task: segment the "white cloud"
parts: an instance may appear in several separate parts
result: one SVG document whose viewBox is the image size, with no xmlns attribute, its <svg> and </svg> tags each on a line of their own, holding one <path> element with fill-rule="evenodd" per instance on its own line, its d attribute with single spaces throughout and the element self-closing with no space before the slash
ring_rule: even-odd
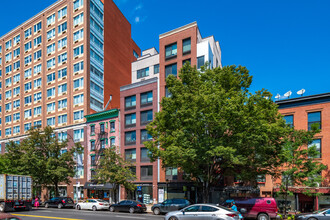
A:
<svg viewBox="0 0 330 220">
<path fill-rule="evenodd" d="M 140 22 L 140 18 L 141 17 L 137 16 L 135 18 L 135 23 L 139 23 Z"/>
<path fill-rule="evenodd" d="M 141 3 L 140 3 L 135 7 L 134 11 L 135 11 L 139 10 L 143 8 L 143 4 Z"/>
</svg>

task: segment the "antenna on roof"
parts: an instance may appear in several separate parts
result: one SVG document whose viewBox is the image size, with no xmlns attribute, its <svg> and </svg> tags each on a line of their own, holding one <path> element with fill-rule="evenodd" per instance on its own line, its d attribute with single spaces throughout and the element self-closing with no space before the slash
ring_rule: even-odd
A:
<svg viewBox="0 0 330 220">
<path fill-rule="evenodd" d="M 305 94 L 305 89 L 302 89 L 298 91 L 297 94 L 303 96 L 304 92 Z"/>
<path fill-rule="evenodd" d="M 280 94 L 277 94 L 275 97 L 275 99 L 280 99 L 281 95 L 280 97 Z"/>
<path fill-rule="evenodd" d="M 293 92 L 289 91 L 285 93 L 284 96 L 290 98 L 290 97 L 292 93 Z"/>
</svg>

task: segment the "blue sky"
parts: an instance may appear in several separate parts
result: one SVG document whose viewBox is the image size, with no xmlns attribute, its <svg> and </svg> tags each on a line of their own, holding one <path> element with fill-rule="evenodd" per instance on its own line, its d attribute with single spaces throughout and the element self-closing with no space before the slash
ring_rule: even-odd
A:
<svg viewBox="0 0 330 220">
<path fill-rule="evenodd" d="M 222 65 L 229 65 L 233 64 L 246 66 L 254 78 L 252 87 L 253 91 L 265 88 L 274 94 L 282 95 L 290 89 L 293 93 L 293 97 L 299 96 L 295 93 L 302 88 L 306 89 L 306 95 L 330 92 L 329 82 L 330 78 L 330 1 L 326 0 L 211 0 L 204 1 L 182 0 L 114 0 L 132 25 L 132 34 L 133 38 L 142 50 L 152 47 L 158 48 L 158 35 L 196 20 L 203 37 L 213 35 L 220 43 L 222 51 Z M 4 34 L 56 1 L 54 0 L 31 0 L 28 5 L 26 0 L 1 1 L 0 26 L 0 37 Z"/>
</svg>

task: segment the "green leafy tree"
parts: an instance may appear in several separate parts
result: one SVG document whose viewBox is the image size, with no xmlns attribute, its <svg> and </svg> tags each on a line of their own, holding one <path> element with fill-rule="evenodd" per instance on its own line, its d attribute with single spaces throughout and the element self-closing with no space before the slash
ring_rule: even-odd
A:
<svg viewBox="0 0 330 220">
<path fill-rule="evenodd" d="M 64 153 L 60 150 L 67 148 L 68 140 L 61 142 L 56 138 L 52 128 L 47 126 L 44 130 L 37 128 L 29 130 L 28 137 L 26 138 L 18 145 L 11 142 L 7 147 L 6 152 L 3 157 L 9 166 L 12 167 L 12 172 L 7 169 L 8 173 L 13 173 L 33 176 L 34 186 L 39 186 L 46 187 L 53 184 L 55 191 L 55 195 L 58 196 L 58 187 L 59 183 L 70 183 L 70 177 L 72 178 L 75 174 L 75 169 L 76 163 L 74 159 L 74 153 L 81 153 L 83 150 L 80 143 L 76 143 Z"/>
<path fill-rule="evenodd" d="M 319 126 L 315 124 L 311 127 L 314 128 L 310 131 L 300 130 L 296 130 L 292 128 L 290 133 L 284 140 L 283 150 L 280 156 L 281 160 L 283 164 L 283 169 L 280 170 L 280 175 L 282 178 L 281 182 L 279 186 L 279 190 L 278 194 L 282 195 L 284 202 L 283 206 L 284 210 L 283 210 L 285 217 L 287 212 L 289 204 L 288 203 L 288 196 L 294 196 L 292 186 L 299 186 L 303 188 L 302 194 L 303 193 L 309 196 L 316 196 L 319 194 L 316 189 L 322 181 L 321 172 L 327 168 L 325 165 L 318 161 L 313 159 L 319 157 L 320 155 L 319 151 L 317 151 L 316 146 L 308 146 L 312 141 L 315 134 L 320 131 L 316 128 Z"/>
<path fill-rule="evenodd" d="M 200 71 L 186 63 L 181 70 L 178 78 L 171 75 L 166 78 L 166 85 L 172 97 L 164 97 L 161 101 L 161 111 L 157 113 L 153 121 L 147 126 L 148 132 L 153 136 L 153 141 L 145 142 L 152 155 L 153 160 L 160 158 L 164 167 L 178 167 L 190 176 L 191 180 L 199 182 L 203 187 L 203 201 L 208 203 L 210 188 L 223 180 L 225 176 L 237 176 L 247 185 L 256 185 L 258 175 L 273 174 L 281 163 L 277 155 L 282 151 L 282 138 L 288 132 L 284 121 L 278 111 L 277 107 L 271 99 L 271 94 L 265 90 L 258 91 L 252 94 L 249 90 L 252 80 L 247 69 L 241 66 L 227 66 L 222 68 L 208 69 L 204 68 Z"/>
<path fill-rule="evenodd" d="M 98 165 L 96 171 L 96 175 L 93 177 L 96 182 L 101 183 L 109 183 L 113 185 L 112 190 L 113 195 L 116 203 L 117 191 L 120 185 L 124 186 L 126 190 L 131 191 L 137 187 L 132 183 L 136 178 L 135 174 L 131 170 L 130 168 L 132 164 L 124 160 L 121 155 L 116 152 L 116 147 L 112 145 L 112 147 L 104 149 Z"/>
</svg>

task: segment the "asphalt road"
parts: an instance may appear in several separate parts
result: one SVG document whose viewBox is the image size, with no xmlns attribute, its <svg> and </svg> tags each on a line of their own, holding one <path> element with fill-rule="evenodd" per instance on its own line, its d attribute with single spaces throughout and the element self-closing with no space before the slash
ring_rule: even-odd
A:
<svg viewBox="0 0 330 220">
<path fill-rule="evenodd" d="M 42 208 L 37 209 L 33 209 L 32 211 L 26 211 L 12 212 L 11 214 L 15 215 L 23 220 L 38 220 L 45 219 L 49 220 L 51 219 L 74 220 L 131 220 L 164 220 L 164 216 L 155 216 L 150 213 L 136 213 L 132 214 L 128 213 L 120 212 L 111 213 L 110 211 L 94 211 L 96 212 L 86 210 L 66 209 L 47 208 L 49 209 Z"/>
</svg>

